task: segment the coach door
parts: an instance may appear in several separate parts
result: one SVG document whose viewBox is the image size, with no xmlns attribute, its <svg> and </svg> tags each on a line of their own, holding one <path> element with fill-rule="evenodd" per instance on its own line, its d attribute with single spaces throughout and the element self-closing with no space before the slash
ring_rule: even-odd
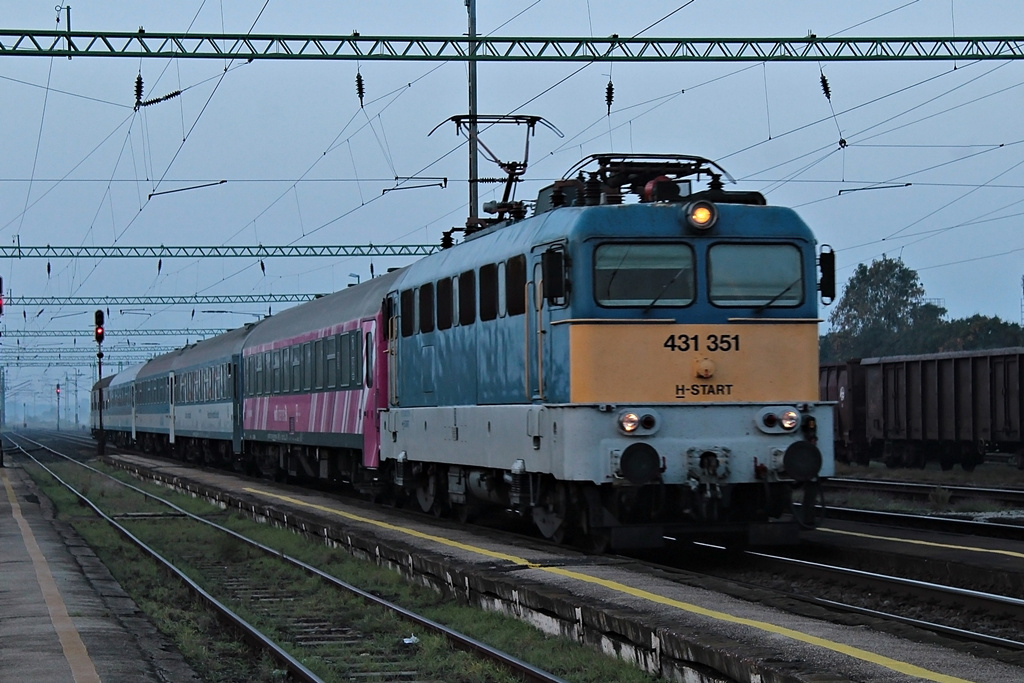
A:
<svg viewBox="0 0 1024 683">
<path fill-rule="evenodd" d="M 167 391 L 168 395 L 167 399 L 169 407 L 169 422 L 168 426 L 169 432 L 169 444 L 175 444 L 175 398 L 174 394 L 175 380 L 175 375 L 173 371 L 169 373 L 167 381 Z"/>
<path fill-rule="evenodd" d="M 399 293 L 395 291 L 389 293 L 386 300 L 385 313 L 387 342 L 386 355 L 388 364 L 387 369 L 388 403 L 391 407 L 399 405 L 398 385 L 399 371 L 399 353 L 400 325 L 399 314 L 400 310 Z"/>
<path fill-rule="evenodd" d="M 241 374 L 238 369 L 240 364 L 240 355 L 236 354 L 231 357 L 229 368 L 229 380 L 230 394 L 229 398 L 231 406 L 230 410 L 232 418 L 232 445 L 234 454 L 240 454 L 242 450 L 241 439 L 242 430 L 243 400 Z M 287 368 L 283 372 L 290 372 Z"/>
</svg>

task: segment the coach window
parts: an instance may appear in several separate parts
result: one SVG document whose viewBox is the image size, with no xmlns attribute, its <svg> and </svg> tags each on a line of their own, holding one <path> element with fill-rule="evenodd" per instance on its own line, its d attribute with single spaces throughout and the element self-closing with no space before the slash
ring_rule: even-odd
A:
<svg viewBox="0 0 1024 683">
<path fill-rule="evenodd" d="M 350 371 L 351 383 L 354 388 L 360 387 L 361 369 L 361 354 L 360 350 L 361 344 L 361 330 L 355 330 L 351 332 L 351 341 L 350 345 L 351 351 L 350 356 L 351 362 Z"/>
<path fill-rule="evenodd" d="M 302 387 L 304 391 L 309 391 L 311 387 L 313 366 L 312 355 L 312 346 L 308 341 L 302 345 L 303 360 L 302 358 L 302 374 L 303 382 Z"/>
<path fill-rule="evenodd" d="M 351 350 L 349 333 L 344 333 L 339 336 L 339 386 L 345 388 L 350 387 L 350 356 Z"/>
<path fill-rule="evenodd" d="M 337 336 L 331 335 L 325 339 L 325 346 L 326 386 L 329 390 L 337 387 Z"/>
<path fill-rule="evenodd" d="M 290 365 L 291 379 L 290 386 L 292 392 L 297 392 L 301 390 L 301 347 L 297 345 L 291 347 L 291 367 Z"/>
<path fill-rule="evenodd" d="M 505 291 L 507 312 L 510 316 L 524 314 L 526 309 L 526 259 L 523 254 L 509 259 L 506 263 L 505 270 Z"/>
<path fill-rule="evenodd" d="M 281 350 L 281 389 L 282 393 L 289 393 L 292 388 L 292 383 L 291 379 L 292 371 L 292 358 L 291 347 L 286 347 Z"/>
<path fill-rule="evenodd" d="M 595 301 L 604 306 L 641 306 L 646 307 L 685 306 L 694 301 L 695 283 L 694 256 L 690 246 L 676 243 L 644 244 L 610 243 L 598 246 L 595 251 L 594 290 Z"/>
<path fill-rule="evenodd" d="M 481 321 L 487 321 L 496 319 L 498 315 L 498 283 L 497 268 L 496 264 L 487 264 L 480 267 L 480 317 Z"/>
<path fill-rule="evenodd" d="M 422 333 L 428 333 L 434 331 L 434 287 L 432 283 L 426 283 L 419 288 L 419 331 Z"/>
<path fill-rule="evenodd" d="M 416 329 L 415 322 L 414 296 L 415 292 L 410 289 L 401 292 L 400 297 L 400 307 L 401 333 L 402 337 L 408 337 L 412 335 Z"/>
<path fill-rule="evenodd" d="M 314 342 L 313 348 L 314 368 L 314 388 L 321 391 L 324 387 L 325 376 L 324 369 L 324 360 L 323 356 L 324 352 L 323 343 L 323 339 L 319 339 Z"/>
<path fill-rule="evenodd" d="M 464 272 L 458 277 L 458 283 L 459 325 L 470 325 L 474 323 L 476 318 L 476 282 L 475 273 L 473 270 Z"/>
<path fill-rule="evenodd" d="M 437 309 L 437 330 L 445 330 L 451 328 L 453 320 L 453 293 L 452 278 L 445 278 L 438 281 L 436 287 Z"/>
<path fill-rule="evenodd" d="M 261 385 L 261 393 L 268 396 L 271 392 L 272 382 L 272 371 L 271 352 L 268 351 L 263 354 L 264 362 L 264 372 Z"/>
<path fill-rule="evenodd" d="M 272 352 L 272 393 L 277 394 L 281 393 L 281 378 L 282 370 L 281 363 L 282 359 L 281 354 L 281 350 L 279 349 Z"/>
<path fill-rule="evenodd" d="M 711 247 L 708 256 L 709 299 L 713 304 L 726 307 L 791 307 L 800 305 L 803 300 L 803 276 L 800 250 L 792 244 L 718 244 Z"/>
<path fill-rule="evenodd" d="M 365 338 L 365 386 L 369 388 L 373 386 L 373 379 L 372 375 L 373 371 L 373 346 L 372 342 L 373 338 L 372 332 L 367 331 Z"/>
</svg>

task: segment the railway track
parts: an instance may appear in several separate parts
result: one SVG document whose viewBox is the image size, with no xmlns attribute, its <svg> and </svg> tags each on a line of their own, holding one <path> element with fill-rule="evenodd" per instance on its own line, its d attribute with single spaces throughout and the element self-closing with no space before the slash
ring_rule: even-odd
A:
<svg viewBox="0 0 1024 683">
<path fill-rule="evenodd" d="M 744 555 L 760 573 L 774 577 L 785 576 L 789 583 L 795 579 L 813 582 L 818 588 L 811 593 L 786 591 L 789 596 L 834 610 L 871 616 L 920 628 L 970 642 L 1024 651 L 1024 641 L 1020 636 L 1020 626 L 1024 621 L 1024 599 L 911 579 L 875 572 L 747 550 Z M 989 615 L 989 621 L 980 621 L 972 615 Z M 823 597 L 837 592 L 844 597 L 839 599 Z"/>
<path fill-rule="evenodd" d="M 887 481 L 870 479 L 830 478 L 824 487 L 827 492 L 843 492 L 874 493 L 928 503 L 940 491 L 941 497 L 951 503 L 968 500 L 986 500 L 1018 508 L 1024 509 L 1024 488 L 999 488 L 964 486 L 953 486 L 942 484 L 931 484 L 902 481 Z"/>
<path fill-rule="evenodd" d="M 984 645 L 1005 652 L 1021 652 L 1024 646 L 1019 637 L 1020 624 L 1024 622 L 1024 601 L 980 591 L 966 590 L 869 571 L 765 554 L 748 553 L 740 563 L 730 559 L 725 566 L 742 565 L 744 572 L 724 571 L 705 572 L 711 579 L 734 584 L 734 594 L 745 597 L 751 586 L 778 596 L 777 600 L 789 604 L 795 601 L 834 613 L 842 612 L 859 614 L 874 619 L 876 624 L 907 625 L 941 634 L 962 641 Z M 259 598 L 271 606 L 281 598 L 271 593 Z M 237 589 L 244 593 L 253 591 L 253 586 L 242 582 Z M 976 615 L 990 615 L 980 619 Z M 772 597 L 759 600 L 772 601 Z"/>
<path fill-rule="evenodd" d="M 226 623 L 239 630 L 256 650 L 268 653 L 296 681 L 349 680 L 402 681 L 423 680 L 416 664 L 417 642 L 426 637 L 442 638 L 456 648 L 466 650 L 525 681 L 560 683 L 563 679 L 368 592 L 230 528 L 194 514 L 157 495 L 117 479 L 31 438 L 5 436 L 20 450 L 132 542 L 188 585 L 194 593 L 218 612 Z M 32 453 L 41 450 L 75 464 L 87 475 L 87 489 L 100 491 L 106 510 L 61 477 Z M 109 481 L 130 492 L 131 502 L 113 510 Z M 388 636 L 381 624 L 390 624 L 396 631 Z M 202 545 L 195 540 L 213 534 L 212 540 Z"/>
</svg>

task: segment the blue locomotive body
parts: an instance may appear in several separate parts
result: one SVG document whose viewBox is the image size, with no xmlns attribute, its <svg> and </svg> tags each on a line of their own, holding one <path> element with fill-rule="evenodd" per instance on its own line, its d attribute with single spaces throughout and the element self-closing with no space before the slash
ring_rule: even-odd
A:
<svg viewBox="0 0 1024 683">
<path fill-rule="evenodd" d="M 233 341 L 205 343 L 219 358 L 198 362 L 192 347 L 152 362 L 133 379 L 141 392 L 154 392 L 164 381 L 169 405 L 151 404 L 146 430 L 167 447 L 187 432 L 190 439 L 231 444 L 231 452 L 260 471 L 350 482 L 365 490 L 413 499 L 422 509 L 469 518 L 485 506 L 499 506 L 529 517 L 547 538 L 578 538 L 594 548 L 661 545 L 664 535 L 732 536 L 756 542 L 792 540 L 798 527 L 815 523 L 820 480 L 833 474 L 832 444 L 817 437 L 832 432 L 832 410 L 817 398 L 817 267 L 815 237 L 791 209 L 766 206 L 760 194 L 722 191 L 713 163 L 694 157 L 629 158 L 606 155 L 586 180 L 569 178 L 544 189 L 533 217 L 501 220 L 408 267 L 228 334 Z M 232 389 L 223 393 L 231 418 L 212 431 L 185 426 L 175 371 L 220 366 Z M 691 194 L 689 177 L 710 176 L 711 188 Z M 642 195 L 637 203 L 622 203 L 623 190 Z"/>
</svg>

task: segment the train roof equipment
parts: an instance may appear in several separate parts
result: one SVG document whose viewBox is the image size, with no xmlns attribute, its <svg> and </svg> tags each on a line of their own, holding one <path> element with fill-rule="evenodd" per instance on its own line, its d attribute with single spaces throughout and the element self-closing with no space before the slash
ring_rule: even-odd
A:
<svg viewBox="0 0 1024 683">
<path fill-rule="evenodd" d="M 537 198 L 536 215 L 564 206 L 589 206 L 622 204 L 626 195 L 635 195 L 641 203 L 708 200 L 715 202 L 764 206 L 767 202 L 759 192 L 725 190 L 722 177 L 734 184 L 736 180 L 717 163 L 704 157 L 674 154 L 609 154 L 592 154 L 576 164 L 558 181 L 542 189 Z M 708 179 L 708 189 L 693 192 L 692 182 Z"/>
</svg>

